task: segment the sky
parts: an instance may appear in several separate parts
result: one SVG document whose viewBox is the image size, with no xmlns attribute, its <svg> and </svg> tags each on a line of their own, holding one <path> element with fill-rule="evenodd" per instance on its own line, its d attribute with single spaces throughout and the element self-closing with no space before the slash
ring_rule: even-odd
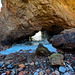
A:
<svg viewBox="0 0 75 75">
<path fill-rule="evenodd" d="M 0 9 L 2 7 L 1 0 L 0 1 Z"/>
</svg>

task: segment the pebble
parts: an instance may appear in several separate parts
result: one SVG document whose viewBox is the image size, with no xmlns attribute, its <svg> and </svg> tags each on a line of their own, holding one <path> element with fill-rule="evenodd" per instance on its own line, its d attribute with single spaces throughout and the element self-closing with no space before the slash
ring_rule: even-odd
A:
<svg viewBox="0 0 75 75">
<path fill-rule="evenodd" d="M 36 72 L 40 72 L 40 69 L 37 69 Z"/>
<path fill-rule="evenodd" d="M 6 73 L 2 73 L 1 75 L 6 75 Z"/>
<path fill-rule="evenodd" d="M 39 75 L 43 75 L 45 74 L 41 71 L 40 70 Z"/>
<path fill-rule="evenodd" d="M 60 72 L 65 73 L 66 69 L 65 67 L 61 66 L 60 65 L 59 70 Z"/>
<path fill-rule="evenodd" d="M 2 67 L 4 63 L 5 62 L 0 62 L 0 66 Z"/>
<path fill-rule="evenodd" d="M 33 66 L 34 64 L 34 62 L 33 62 L 29 65 Z"/>
<path fill-rule="evenodd" d="M 51 70 L 50 69 L 46 69 L 46 73 L 48 73 L 49 74 Z"/>
<path fill-rule="evenodd" d="M 38 75 L 40 74 L 36 72 L 32 75 Z"/>
<path fill-rule="evenodd" d="M 11 64 L 7 66 L 8 69 L 12 69 L 14 66 L 15 65 Z"/>
<path fill-rule="evenodd" d="M 10 71 L 6 71 L 6 74 L 9 75 L 10 73 Z"/>
<path fill-rule="evenodd" d="M 60 72 L 56 70 L 55 71 L 55 75 L 60 75 Z"/>
<path fill-rule="evenodd" d="M 35 65 L 38 65 L 40 63 L 36 62 L 35 61 Z"/>
<path fill-rule="evenodd" d="M 55 75 L 55 72 L 52 72 L 52 75 Z"/>
<path fill-rule="evenodd" d="M 71 75 L 67 72 L 65 73 L 63 74 L 65 75 Z"/>
<path fill-rule="evenodd" d="M 28 66 L 28 63 L 25 63 L 26 66 Z"/>
<path fill-rule="evenodd" d="M 26 66 L 24 64 L 20 64 L 19 66 L 20 68 L 24 68 Z"/>
</svg>

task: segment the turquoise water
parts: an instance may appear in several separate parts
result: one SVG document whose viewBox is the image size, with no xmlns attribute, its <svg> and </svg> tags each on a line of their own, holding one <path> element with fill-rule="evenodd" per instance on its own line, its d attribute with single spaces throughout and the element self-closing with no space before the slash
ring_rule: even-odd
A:
<svg viewBox="0 0 75 75">
<path fill-rule="evenodd" d="M 0 52 L 2 54 L 8 54 L 17 52 L 21 50 L 21 49 L 24 50 L 30 50 L 30 49 L 34 51 L 35 51 L 38 46 L 39 43 L 42 43 L 43 45 L 43 46 L 47 47 L 49 51 L 53 52 L 57 52 L 56 49 L 51 45 L 53 44 L 50 44 L 47 40 L 47 38 L 42 38 L 41 36 L 41 32 L 36 33 L 32 38 L 32 41 L 27 41 L 24 43 L 17 44 L 13 44 L 12 47 L 6 50 Z"/>
</svg>

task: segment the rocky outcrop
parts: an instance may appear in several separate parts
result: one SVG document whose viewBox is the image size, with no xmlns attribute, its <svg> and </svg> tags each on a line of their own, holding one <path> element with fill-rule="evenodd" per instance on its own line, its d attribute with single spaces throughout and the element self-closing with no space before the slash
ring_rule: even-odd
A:
<svg viewBox="0 0 75 75">
<path fill-rule="evenodd" d="M 58 35 L 53 36 L 50 40 L 50 41 L 54 47 L 64 50 L 74 50 L 75 48 L 75 28 L 71 28 L 73 29 L 66 29 L 63 31 Z"/>
<path fill-rule="evenodd" d="M 1 44 L 10 44 L 11 42 L 13 43 L 15 41 L 22 39 L 27 38 L 32 35 L 33 35 L 38 31 L 42 29 L 45 29 L 51 32 L 51 36 L 52 34 L 56 34 L 63 30 L 63 29 L 75 27 L 75 0 L 2 0 L 3 5 L 2 10 L 0 17 L 0 40 Z"/>
</svg>

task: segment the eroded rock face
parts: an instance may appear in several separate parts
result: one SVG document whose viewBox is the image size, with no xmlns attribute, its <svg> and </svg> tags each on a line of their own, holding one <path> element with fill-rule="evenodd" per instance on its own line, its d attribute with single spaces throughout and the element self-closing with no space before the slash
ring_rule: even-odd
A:
<svg viewBox="0 0 75 75">
<path fill-rule="evenodd" d="M 73 29 L 66 29 L 59 34 L 54 36 L 50 39 L 50 41 L 54 47 L 64 50 L 75 50 L 75 28 L 71 28 Z"/>
<path fill-rule="evenodd" d="M 1 44 L 11 44 L 9 43 L 16 41 L 14 40 L 18 40 L 22 39 L 27 38 L 32 35 L 36 33 L 36 31 L 38 31 L 42 29 L 45 29 L 50 31 L 52 35 L 53 34 L 54 34 L 58 33 L 64 29 L 69 28 L 75 27 L 75 0 L 2 0 L 3 6 L 2 11 L 0 17 L 0 37 L 1 35 L 0 40 Z"/>
</svg>

